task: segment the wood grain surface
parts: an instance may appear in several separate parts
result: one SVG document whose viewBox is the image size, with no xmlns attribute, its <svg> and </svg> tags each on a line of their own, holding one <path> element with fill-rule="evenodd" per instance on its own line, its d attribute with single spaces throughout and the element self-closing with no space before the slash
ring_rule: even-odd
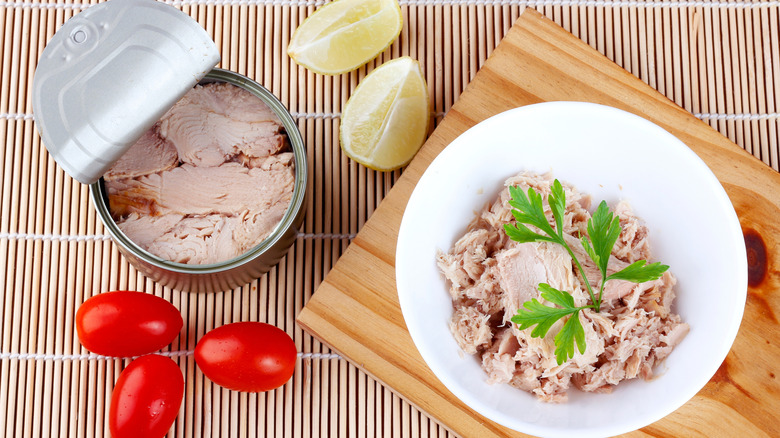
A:
<svg viewBox="0 0 780 438">
<path fill-rule="evenodd" d="M 446 390 L 424 363 L 405 328 L 395 289 L 394 258 L 397 234 L 403 212 L 414 186 L 433 158 L 460 133 L 492 115 L 519 106 L 546 101 L 584 101 L 613 106 L 639 115 L 669 130 L 698 154 L 715 173 L 731 198 L 744 231 L 749 261 L 749 290 L 743 323 L 730 353 L 711 381 L 689 402 L 669 416 L 627 436 L 780 436 L 780 326 L 780 266 L 777 258 L 780 248 L 780 174 L 548 19 L 531 9 L 525 11 L 500 43 L 351 244 L 296 319 L 303 328 L 456 433 L 465 437 L 520 436 L 472 412 Z"/>
</svg>

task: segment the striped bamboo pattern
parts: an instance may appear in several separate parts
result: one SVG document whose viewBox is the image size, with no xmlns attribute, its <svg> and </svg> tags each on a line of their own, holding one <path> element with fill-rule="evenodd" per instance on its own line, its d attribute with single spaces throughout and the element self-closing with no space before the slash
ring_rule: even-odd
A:
<svg viewBox="0 0 780 438">
<path fill-rule="evenodd" d="M 168 1 L 198 21 L 214 39 L 222 54 L 221 67 L 249 76 L 269 88 L 295 116 L 307 147 L 309 163 L 309 193 L 304 230 L 279 266 L 250 285 L 224 293 L 194 294 L 162 288 L 141 275 L 122 258 L 101 225 L 89 201 L 87 188 L 69 178 L 49 157 L 36 132 L 31 107 L 31 90 L 36 63 L 45 45 L 65 20 L 94 2 L 55 2 L 0 1 L 0 278 L 0 435 L 8 437 L 108 437 L 107 415 L 113 383 L 129 360 L 94 356 L 79 345 L 73 324 L 77 306 L 90 296 L 107 290 L 128 289 L 153 293 L 174 303 L 186 321 L 180 337 L 163 353 L 177 360 L 186 380 L 185 399 L 170 437 L 449 437 L 453 434 L 294 325 L 294 318 L 401 174 L 373 172 L 347 159 L 339 150 L 339 116 L 350 93 L 369 71 L 386 61 L 406 54 L 422 62 L 437 123 L 441 120 L 525 7 L 533 7 L 778 171 L 780 112 L 780 2 L 721 1 L 457 0 L 401 0 L 404 26 L 399 39 L 379 57 L 355 72 L 333 77 L 316 75 L 296 65 L 286 55 L 286 46 L 295 28 L 323 2 L 300 0 L 194 0 Z M 252 395 L 225 390 L 209 382 L 196 368 L 191 353 L 197 341 L 206 331 L 232 321 L 265 321 L 288 331 L 301 352 L 292 381 L 276 391 Z"/>
</svg>

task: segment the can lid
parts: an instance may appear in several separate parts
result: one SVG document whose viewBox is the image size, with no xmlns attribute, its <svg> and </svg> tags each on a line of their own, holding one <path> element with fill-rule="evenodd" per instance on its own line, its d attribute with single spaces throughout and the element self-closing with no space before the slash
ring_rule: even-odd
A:
<svg viewBox="0 0 780 438">
<path fill-rule="evenodd" d="M 169 109 L 210 70 L 220 61 L 220 55 L 216 45 L 202 27 L 188 15 L 172 6 L 153 0 L 111 0 L 90 7 L 67 21 L 55 34 L 42 53 L 34 77 L 32 99 L 35 122 L 44 144 L 59 165 L 71 176 L 82 183 L 93 183 Z"/>
</svg>

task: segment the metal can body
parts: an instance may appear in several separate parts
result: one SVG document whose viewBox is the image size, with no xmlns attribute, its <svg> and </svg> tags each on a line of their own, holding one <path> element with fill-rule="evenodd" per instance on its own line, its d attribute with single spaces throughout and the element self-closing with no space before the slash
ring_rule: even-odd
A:
<svg viewBox="0 0 780 438">
<path fill-rule="evenodd" d="M 307 181 L 307 163 L 305 147 L 296 123 L 288 111 L 272 93 L 251 79 L 227 70 L 213 69 L 199 83 L 225 82 L 249 91 L 269 106 L 282 122 L 294 155 L 295 169 L 295 180 L 291 203 L 280 222 L 268 237 L 247 252 L 227 261 L 204 265 L 192 265 L 167 261 L 149 253 L 131 240 L 119 229 L 110 212 L 107 193 L 102 179 L 90 185 L 90 193 L 98 215 L 120 251 L 136 269 L 154 281 L 174 289 L 196 292 L 213 292 L 226 290 L 242 286 L 260 277 L 278 263 L 295 241 L 303 220 Z"/>
</svg>

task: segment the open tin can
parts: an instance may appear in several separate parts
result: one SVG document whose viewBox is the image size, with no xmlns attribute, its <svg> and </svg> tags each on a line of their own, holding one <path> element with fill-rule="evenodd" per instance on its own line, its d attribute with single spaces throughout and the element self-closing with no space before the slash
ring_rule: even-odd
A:
<svg viewBox="0 0 780 438">
<path fill-rule="evenodd" d="M 268 236 L 253 248 L 235 258 L 220 263 L 197 265 L 170 262 L 162 259 L 144 250 L 130 239 L 121 231 L 112 217 L 109 207 L 108 198 L 102 179 L 90 185 L 91 196 L 100 218 L 108 232 L 117 244 L 120 251 L 137 269 L 158 283 L 180 290 L 199 291 L 219 291 L 241 286 L 261 276 L 275 265 L 286 253 L 296 239 L 302 221 L 307 177 L 306 154 L 302 138 L 290 114 L 272 93 L 251 79 L 227 70 L 213 69 L 199 83 L 225 82 L 246 90 L 259 98 L 272 109 L 282 122 L 288 137 L 294 155 L 295 169 L 295 182 L 291 202 L 281 221 Z"/>
<path fill-rule="evenodd" d="M 64 24 L 44 50 L 36 72 L 33 88 L 33 108 L 38 129 L 45 146 L 64 170 L 80 182 L 89 184 L 91 196 L 99 217 L 120 251 L 136 269 L 156 282 L 174 289 L 197 292 L 221 291 L 242 286 L 258 278 L 277 264 L 295 241 L 303 218 L 307 181 L 307 164 L 305 147 L 296 123 L 282 103 L 267 89 L 243 75 L 213 67 L 219 60 L 219 54 L 212 40 L 196 22 L 176 8 L 151 0 L 110 0 L 87 9 Z M 291 201 L 281 220 L 267 237 L 246 252 L 229 260 L 211 264 L 185 264 L 165 260 L 143 249 L 122 232 L 112 216 L 102 176 L 145 132 L 194 85 L 224 82 L 248 91 L 266 104 L 281 121 L 294 157 L 294 186 Z"/>
</svg>

